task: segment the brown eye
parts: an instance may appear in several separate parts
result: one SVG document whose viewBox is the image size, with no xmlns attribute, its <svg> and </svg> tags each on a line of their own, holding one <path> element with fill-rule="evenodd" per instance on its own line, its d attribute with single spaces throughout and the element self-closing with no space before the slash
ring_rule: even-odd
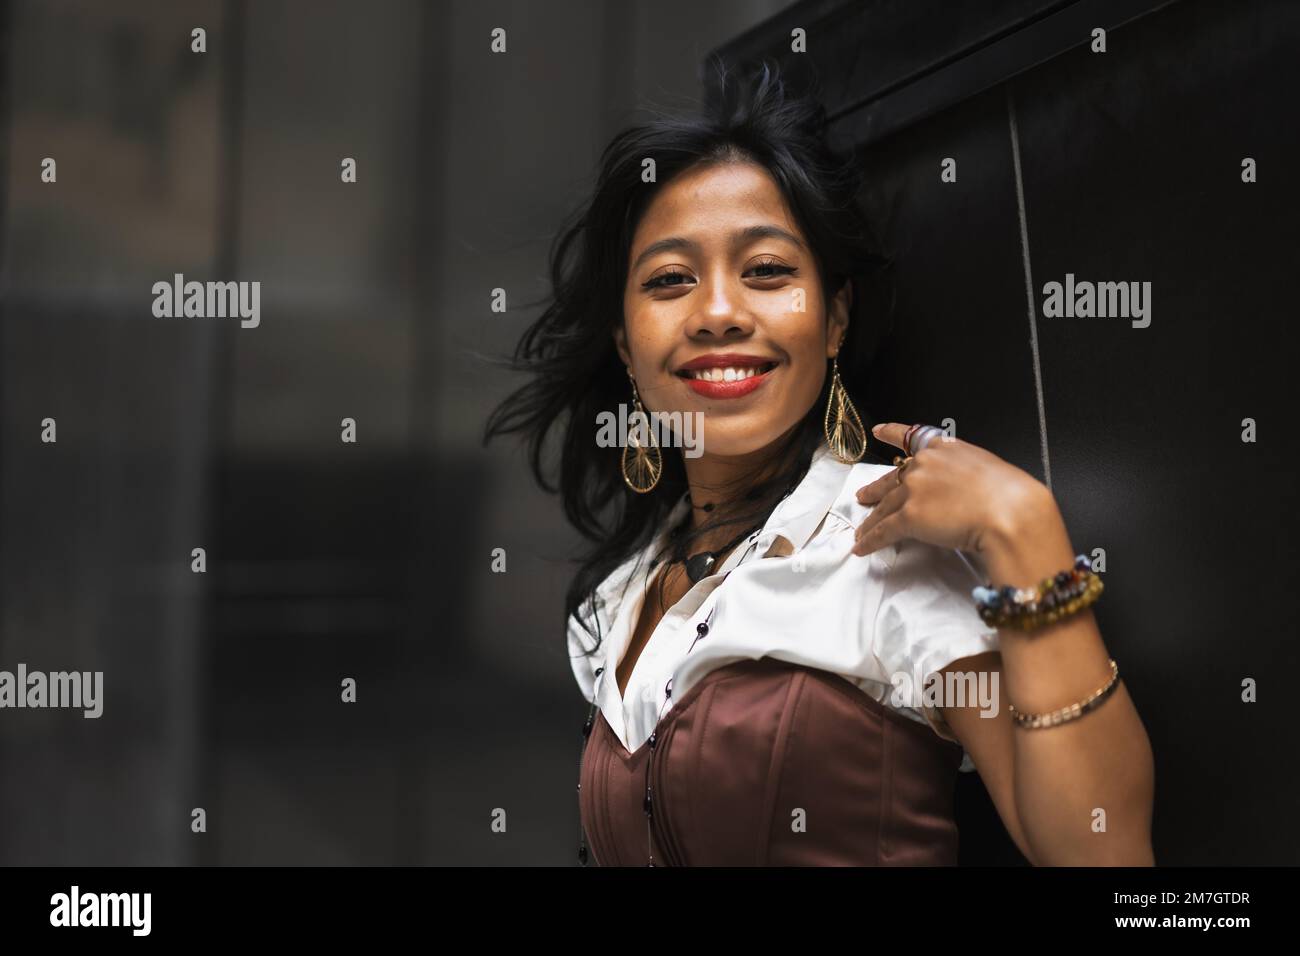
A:
<svg viewBox="0 0 1300 956">
<path fill-rule="evenodd" d="M 677 282 L 667 281 L 676 277 L 684 280 L 689 278 L 689 274 L 679 271 L 670 271 L 654 277 L 644 283 L 642 287 L 645 289 L 651 289 L 682 285 L 684 282 Z"/>
<path fill-rule="evenodd" d="M 757 264 L 744 274 L 748 275 L 766 270 L 767 274 L 754 275 L 757 279 L 769 279 L 778 277 L 782 275 L 792 275 L 798 272 L 796 268 L 788 266 L 776 261 L 764 261 Z"/>
</svg>

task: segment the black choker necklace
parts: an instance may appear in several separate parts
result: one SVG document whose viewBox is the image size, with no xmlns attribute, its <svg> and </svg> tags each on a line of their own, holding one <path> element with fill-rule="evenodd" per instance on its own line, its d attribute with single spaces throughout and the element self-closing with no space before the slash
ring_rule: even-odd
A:
<svg viewBox="0 0 1300 956">
<path fill-rule="evenodd" d="M 702 510 L 706 512 L 712 512 L 715 508 L 715 503 L 711 502 L 696 505 L 693 499 L 688 491 L 685 496 L 692 508 L 698 510 Z M 754 500 L 759 497 L 758 492 L 751 490 L 744 495 L 744 500 Z M 787 495 L 789 490 L 787 489 Z"/>
<path fill-rule="evenodd" d="M 765 522 L 760 522 L 740 533 L 730 542 L 719 549 L 697 553 L 686 558 L 684 564 L 688 578 L 694 585 L 711 573 L 720 556 L 729 551 L 752 532 L 761 529 Z M 686 496 L 692 507 L 709 513 L 715 508 L 714 502 L 695 506 L 688 492 Z M 803 475 L 801 474 L 792 481 L 783 492 L 782 501 L 796 488 Z M 745 496 L 746 500 L 753 500 L 759 496 L 752 491 Z"/>
</svg>

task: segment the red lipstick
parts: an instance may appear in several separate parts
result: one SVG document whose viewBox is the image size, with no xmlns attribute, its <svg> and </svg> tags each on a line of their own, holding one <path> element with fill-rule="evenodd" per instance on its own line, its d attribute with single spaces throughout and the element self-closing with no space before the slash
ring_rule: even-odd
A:
<svg viewBox="0 0 1300 956">
<path fill-rule="evenodd" d="M 735 353 L 714 353 L 691 360 L 679 368 L 677 373 L 696 394 L 713 399 L 733 399 L 748 395 L 764 383 L 778 364 L 775 360 L 764 356 Z M 719 371 L 705 377 L 693 377 L 692 373 L 734 368 L 736 375 L 730 380 L 724 379 Z M 755 368 L 759 370 L 750 374 L 749 370 Z"/>
</svg>

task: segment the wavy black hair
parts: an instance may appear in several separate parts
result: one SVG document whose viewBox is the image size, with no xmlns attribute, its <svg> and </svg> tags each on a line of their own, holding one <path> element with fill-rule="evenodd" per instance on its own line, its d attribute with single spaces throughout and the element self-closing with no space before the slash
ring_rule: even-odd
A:
<svg viewBox="0 0 1300 956">
<path fill-rule="evenodd" d="M 590 544 L 566 593 L 565 619 L 576 618 L 596 639 L 593 654 L 602 640 L 580 611 L 601 581 L 633 554 L 647 546 L 688 487 L 681 456 L 664 453 L 662 476 L 652 492 L 638 495 L 627 487 L 621 473 L 622 448 L 599 448 L 595 440 L 597 415 L 630 400 L 629 382 L 612 337 L 616 322 L 623 322 L 623 299 L 633 234 L 650 201 L 677 174 L 704 164 L 744 162 L 759 164 L 774 178 L 812 249 L 827 306 L 847 281 L 853 293 L 848 329 L 838 354 L 840 376 L 851 396 L 860 395 L 865 373 L 892 321 L 891 259 L 883 253 L 859 201 L 861 174 L 855 157 L 835 153 L 826 141 L 826 112 L 815 95 L 794 96 L 778 67 L 766 60 L 744 79 L 718 61 L 716 108 L 697 118 L 662 116 L 620 131 L 604 149 L 592 198 L 563 224 L 550 251 L 551 304 L 525 332 L 505 365 L 530 377 L 493 411 L 484 430 L 484 445 L 496 436 L 517 432 L 527 437 L 531 471 L 542 490 L 560 494 L 566 518 Z M 823 434 L 823 416 L 831 382 L 828 373 L 819 398 L 769 459 L 779 465 L 749 478 L 735 508 L 690 532 L 689 521 L 670 531 L 666 547 L 674 560 L 683 560 L 694 540 L 728 523 L 746 528 L 761 524 L 805 472 Z M 558 487 L 549 480 L 542 459 L 550 433 L 559 435 Z M 657 182 L 642 182 L 642 161 L 648 156 L 656 160 Z M 865 427 L 872 424 L 859 402 Z"/>
</svg>

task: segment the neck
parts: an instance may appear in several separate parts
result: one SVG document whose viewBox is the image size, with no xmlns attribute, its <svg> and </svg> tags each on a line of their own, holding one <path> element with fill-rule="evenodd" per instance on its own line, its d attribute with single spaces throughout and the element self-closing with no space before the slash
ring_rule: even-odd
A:
<svg viewBox="0 0 1300 956">
<path fill-rule="evenodd" d="M 704 524 L 729 515 L 743 506 L 745 494 L 783 464 L 777 457 L 782 442 L 778 442 L 744 455 L 728 456 L 704 454 L 696 458 L 682 457 L 692 504 L 690 527 L 695 530 Z M 720 540 L 733 536 L 741 530 L 734 525 L 719 529 L 716 536 Z M 700 505 L 712 504 L 713 508 L 706 512 Z"/>
</svg>

